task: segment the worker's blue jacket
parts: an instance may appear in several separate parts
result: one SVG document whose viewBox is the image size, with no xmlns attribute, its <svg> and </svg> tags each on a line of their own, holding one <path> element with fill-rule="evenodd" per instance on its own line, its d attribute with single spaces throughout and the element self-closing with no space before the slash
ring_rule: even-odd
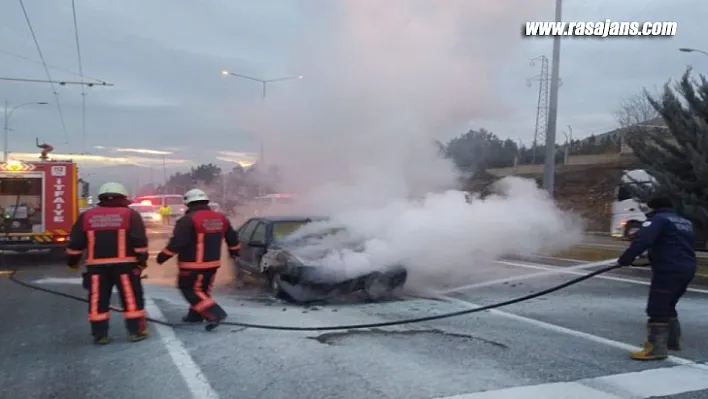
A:
<svg viewBox="0 0 708 399">
<path fill-rule="evenodd" d="M 672 209 L 658 209 L 647 214 L 647 219 L 644 223 L 629 247 L 619 258 L 618 263 L 624 266 L 628 266 L 647 249 L 653 272 L 658 273 L 695 273 L 697 266 L 695 251 L 693 246 L 694 242 L 694 234 L 692 222 L 680 216 Z"/>
</svg>

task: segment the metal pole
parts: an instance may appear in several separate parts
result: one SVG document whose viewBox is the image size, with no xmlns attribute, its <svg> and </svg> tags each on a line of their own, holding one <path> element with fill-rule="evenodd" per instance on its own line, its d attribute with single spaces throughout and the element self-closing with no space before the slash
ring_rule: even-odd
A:
<svg viewBox="0 0 708 399">
<path fill-rule="evenodd" d="M 567 165 L 570 147 L 572 146 L 573 137 L 572 134 L 572 128 L 569 124 L 568 126 L 568 130 L 569 132 L 566 139 L 567 141 L 566 149 L 564 159 L 564 165 Z"/>
<path fill-rule="evenodd" d="M 9 119 L 8 112 L 8 103 L 6 100 L 4 103 L 4 124 L 3 135 L 4 143 L 3 162 L 7 162 L 8 158 L 8 136 L 9 132 L 8 117 Z"/>
<path fill-rule="evenodd" d="M 168 179 L 167 181 L 166 162 L 166 156 L 164 155 L 162 156 L 163 160 L 163 167 L 164 191 L 166 191 L 162 194 L 167 194 L 167 185 Z"/>
<path fill-rule="evenodd" d="M 559 71 L 561 36 L 554 36 L 552 58 L 548 122 L 548 126 L 546 134 L 546 154 L 545 158 L 543 182 L 543 187 L 553 198 L 554 192 L 555 164 L 555 152 L 556 134 L 558 105 Z M 555 22 L 561 22 L 562 16 L 562 0 L 556 0 L 555 5 Z"/>
</svg>

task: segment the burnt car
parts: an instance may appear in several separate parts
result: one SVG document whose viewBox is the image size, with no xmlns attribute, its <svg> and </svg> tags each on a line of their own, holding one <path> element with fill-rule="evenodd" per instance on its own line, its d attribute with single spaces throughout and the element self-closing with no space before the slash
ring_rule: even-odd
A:
<svg viewBox="0 0 708 399">
<path fill-rule="evenodd" d="M 327 254 L 338 251 L 361 252 L 363 249 L 361 240 L 346 236 L 347 232 L 342 228 L 315 229 L 308 233 L 302 233 L 304 227 L 320 222 L 327 222 L 326 218 L 273 216 L 271 217 L 255 217 L 246 221 L 238 230 L 241 243 L 239 255 L 236 260 L 237 274 L 243 273 L 260 279 L 271 293 L 279 298 L 290 302 L 301 303 L 330 299 L 356 293 L 363 293 L 367 299 L 374 301 L 390 298 L 399 289 L 403 287 L 407 279 L 407 269 L 397 264 L 364 273 L 358 273 L 353 277 L 344 271 L 344 265 L 328 261 Z M 336 239 L 336 247 L 319 245 L 328 239 Z"/>
</svg>

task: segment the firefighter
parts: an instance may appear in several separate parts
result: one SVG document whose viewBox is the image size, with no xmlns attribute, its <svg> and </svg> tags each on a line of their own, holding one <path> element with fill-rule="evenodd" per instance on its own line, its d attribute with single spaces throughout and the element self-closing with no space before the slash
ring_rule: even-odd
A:
<svg viewBox="0 0 708 399">
<path fill-rule="evenodd" d="M 161 216 L 163 223 L 164 224 L 169 225 L 170 223 L 171 212 L 172 213 L 171 207 L 164 203 L 160 206 L 159 211 L 159 213 Z"/>
<path fill-rule="evenodd" d="M 66 248 L 67 262 L 70 269 L 77 270 L 84 251 L 86 251 L 85 263 L 87 270 L 83 275 L 84 287 L 89 290 L 89 319 L 94 342 L 98 344 L 105 344 L 109 342 L 108 335 L 111 297 L 113 286 L 117 286 L 123 306 L 123 315 L 130 343 L 140 341 L 148 337 L 144 307 L 143 287 L 141 281 L 141 272 L 147 266 L 148 252 L 148 242 L 145 227 L 141 215 L 127 206 L 130 204 L 126 188 L 119 183 L 109 182 L 99 187 L 99 205 L 80 214 L 72 229 L 69 241 Z"/>
<path fill-rule="evenodd" d="M 174 228 L 172 237 L 165 248 L 157 255 L 157 263 L 162 264 L 172 257 L 177 255 L 179 268 L 178 287 L 191 306 L 187 314 L 182 320 L 187 323 L 200 323 L 206 319 L 206 330 L 210 331 L 217 327 L 227 316 L 226 312 L 211 298 L 211 291 L 217 270 L 220 266 L 222 240 L 226 241 L 230 253 L 233 257 L 238 251 L 238 235 L 224 214 L 211 210 L 209 206 L 209 199 L 205 192 L 199 189 L 193 189 L 184 194 L 184 201 L 188 208 L 184 216 L 178 220 Z"/>
<path fill-rule="evenodd" d="M 647 325 L 648 334 L 642 350 L 631 353 L 631 358 L 638 360 L 659 360 L 668 358 L 668 350 L 680 350 L 680 339 L 681 331 L 676 306 L 678 302 L 695 276 L 697 264 L 694 246 L 693 223 L 675 213 L 671 199 L 663 197 L 657 197 L 650 200 L 647 204 L 651 211 L 629 247 L 618 259 L 618 263 L 623 266 L 631 265 L 635 259 L 647 250 L 652 272 L 652 276 L 646 313 L 649 318 Z"/>
</svg>

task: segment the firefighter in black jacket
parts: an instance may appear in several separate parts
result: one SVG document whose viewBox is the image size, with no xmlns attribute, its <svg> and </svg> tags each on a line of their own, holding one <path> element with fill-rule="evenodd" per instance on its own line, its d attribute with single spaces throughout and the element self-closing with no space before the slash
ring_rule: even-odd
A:
<svg viewBox="0 0 708 399">
<path fill-rule="evenodd" d="M 676 306 L 680 299 L 685 293 L 697 270 L 697 264 L 694 246 L 694 237 L 693 224 L 688 220 L 678 215 L 673 209 L 672 201 L 668 198 L 658 197 L 648 201 L 647 206 L 652 209 L 630 246 L 619 258 L 618 263 L 623 266 L 631 265 L 635 258 L 647 251 L 652 270 L 652 276 L 646 312 L 649 318 L 648 325 L 648 334 L 643 350 L 630 354 L 634 360 L 660 360 L 668 357 L 668 350 L 680 350 L 680 339 L 681 331 Z"/>
<path fill-rule="evenodd" d="M 188 208 L 184 216 L 178 220 L 173 231 L 172 237 L 165 248 L 157 255 L 157 264 L 161 264 L 177 254 L 179 270 L 178 286 L 185 298 L 191 305 L 190 310 L 182 321 L 190 323 L 199 323 L 207 319 L 206 331 L 210 331 L 217 327 L 227 316 L 226 312 L 211 298 L 211 291 L 217 270 L 221 264 L 221 253 L 222 241 L 226 241 L 230 253 L 233 257 L 238 251 L 238 235 L 224 214 L 211 210 L 208 197 L 204 191 L 197 189 L 193 189 L 184 194 L 184 201 Z"/>
<path fill-rule="evenodd" d="M 89 319 L 95 344 L 105 344 L 109 342 L 108 335 L 111 298 L 113 287 L 117 286 L 124 308 L 123 314 L 128 332 L 128 340 L 132 342 L 140 341 L 148 337 L 145 318 L 143 290 L 141 279 L 141 271 L 147 266 L 148 244 L 145 226 L 139 213 L 129 208 L 128 193 L 124 186 L 118 183 L 107 183 L 99 188 L 98 206 L 82 213 L 73 226 L 66 250 L 68 267 L 76 271 L 85 250 L 86 254 L 85 264 L 88 270 L 84 274 L 84 287 L 89 290 Z"/>
</svg>

